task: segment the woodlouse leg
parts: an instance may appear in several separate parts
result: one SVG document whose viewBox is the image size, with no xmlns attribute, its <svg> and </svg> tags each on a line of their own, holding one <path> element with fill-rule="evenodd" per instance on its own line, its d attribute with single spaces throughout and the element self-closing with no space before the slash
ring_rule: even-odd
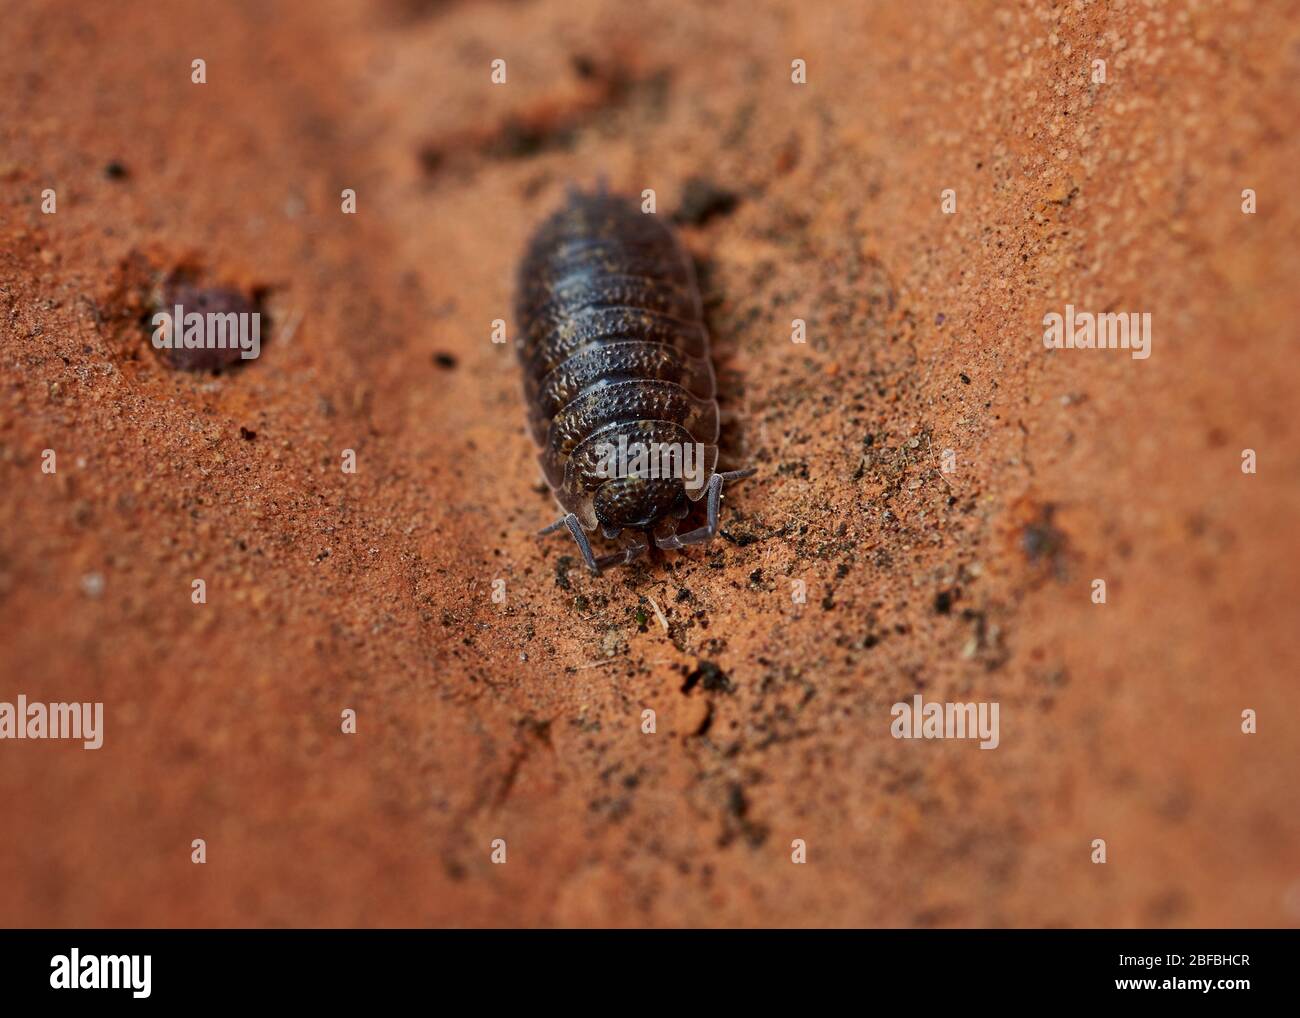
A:
<svg viewBox="0 0 1300 1018">
<path fill-rule="evenodd" d="M 624 531 L 623 538 L 623 548 L 619 551 L 596 558 L 594 573 L 598 574 L 606 568 L 629 563 L 649 550 L 649 543 L 645 537 L 630 531 Z"/>
<path fill-rule="evenodd" d="M 649 551 L 649 542 L 646 535 L 633 531 L 625 531 L 623 539 L 624 544 L 621 551 L 598 559 L 598 564 L 603 569 L 606 565 L 627 564 Z"/>
<path fill-rule="evenodd" d="M 664 550 L 676 550 L 689 545 L 707 542 L 717 534 L 721 496 L 724 481 L 735 480 L 751 476 L 757 471 L 754 467 L 747 469 L 715 474 L 710 479 L 707 495 L 707 520 L 706 525 L 684 534 L 671 534 L 663 537 L 655 536 L 656 546 Z"/>
<path fill-rule="evenodd" d="M 562 517 L 552 524 L 539 531 L 537 536 L 544 536 L 554 532 L 566 525 L 568 517 Z"/>
<path fill-rule="evenodd" d="M 623 549 L 597 558 L 593 553 L 590 542 L 575 513 L 571 513 L 539 532 L 539 536 L 554 532 L 562 527 L 566 527 L 574 537 L 586 565 L 590 572 L 597 575 L 605 568 L 630 562 L 648 550 L 648 541 L 643 537 L 639 539 L 635 536 L 626 537 Z"/>
<path fill-rule="evenodd" d="M 589 540 L 585 532 L 582 528 L 576 514 L 570 513 L 561 521 L 568 529 L 573 536 L 588 568 L 592 572 L 598 574 L 601 567 L 598 563 L 592 551 Z"/>
</svg>

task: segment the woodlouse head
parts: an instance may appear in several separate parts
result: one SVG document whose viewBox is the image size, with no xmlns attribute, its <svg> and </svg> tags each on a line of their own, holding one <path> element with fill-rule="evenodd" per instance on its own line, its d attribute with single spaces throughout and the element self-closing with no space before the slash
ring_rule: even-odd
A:
<svg viewBox="0 0 1300 1018">
<path fill-rule="evenodd" d="M 677 478 L 648 478 L 629 476 L 609 479 L 595 491 L 593 506 L 598 522 L 609 527 L 646 529 L 680 509 L 686 499 L 683 481 Z"/>
</svg>

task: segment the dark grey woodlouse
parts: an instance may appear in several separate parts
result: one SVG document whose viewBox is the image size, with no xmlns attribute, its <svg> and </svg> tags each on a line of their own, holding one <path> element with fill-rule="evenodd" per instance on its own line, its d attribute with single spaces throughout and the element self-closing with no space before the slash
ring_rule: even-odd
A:
<svg viewBox="0 0 1300 1018">
<path fill-rule="evenodd" d="M 530 432 L 539 446 L 542 471 L 565 515 L 540 533 L 568 528 L 591 572 L 633 560 L 654 545 L 662 549 L 678 549 L 710 540 L 717 532 L 723 482 L 751 475 L 754 469 L 716 472 L 718 423 L 715 381 L 693 264 L 674 233 L 657 218 L 602 190 L 593 194 L 571 191 L 566 205 L 544 222 L 532 238 L 520 268 L 516 300 L 516 349 L 523 371 Z M 677 450 L 697 457 L 693 471 L 663 472 L 653 467 L 610 473 L 611 449 Z M 694 502 L 705 499 L 706 524 L 685 534 L 676 532 Z M 621 539 L 622 550 L 597 557 L 587 536 L 598 529 L 607 540 Z"/>
</svg>

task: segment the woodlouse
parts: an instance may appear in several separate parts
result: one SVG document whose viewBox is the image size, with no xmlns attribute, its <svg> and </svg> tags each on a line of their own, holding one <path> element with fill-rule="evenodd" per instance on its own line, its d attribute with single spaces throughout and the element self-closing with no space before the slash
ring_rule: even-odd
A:
<svg viewBox="0 0 1300 1018">
<path fill-rule="evenodd" d="M 530 432 L 540 447 L 541 468 L 565 515 L 541 534 L 568 527 L 591 571 L 633 560 L 654 545 L 674 550 L 709 540 L 716 534 L 723 482 L 753 474 L 753 469 L 716 473 L 718 422 L 715 381 L 693 264 L 674 233 L 653 216 L 602 190 L 595 193 L 570 192 L 567 204 L 539 226 L 521 263 L 515 308 L 519 334 L 515 346 L 523 371 Z M 676 533 L 694 502 L 705 499 L 707 523 L 693 531 Z M 598 529 L 607 540 L 621 539 L 621 551 L 595 557 L 588 536 Z"/>
</svg>

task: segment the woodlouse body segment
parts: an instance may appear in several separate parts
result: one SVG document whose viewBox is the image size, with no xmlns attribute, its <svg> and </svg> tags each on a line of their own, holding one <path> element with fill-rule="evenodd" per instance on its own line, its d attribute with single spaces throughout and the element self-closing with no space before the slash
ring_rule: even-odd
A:
<svg viewBox="0 0 1300 1018">
<path fill-rule="evenodd" d="M 753 470 L 717 474 L 718 411 L 715 378 L 693 264 L 675 235 L 660 220 L 605 192 L 586 194 L 574 191 L 565 206 L 545 221 L 533 236 L 520 268 L 515 312 L 518 328 L 516 349 L 523 372 L 529 429 L 539 447 L 542 472 L 566 515 L 542 533 L 568 527 L 591 570 L 629 560 L 646 551 L 652 541 L 661 548 L 678 548 L 714 537 L 723 481 L 749 475 Z M 623 551 L 596 558 L 587 535 L 599 528 L 605 538 L 623 537 Z M 680 535 L 676 526 L 700 499 L 706 499 L 707 525 Z"/>
</svg>

